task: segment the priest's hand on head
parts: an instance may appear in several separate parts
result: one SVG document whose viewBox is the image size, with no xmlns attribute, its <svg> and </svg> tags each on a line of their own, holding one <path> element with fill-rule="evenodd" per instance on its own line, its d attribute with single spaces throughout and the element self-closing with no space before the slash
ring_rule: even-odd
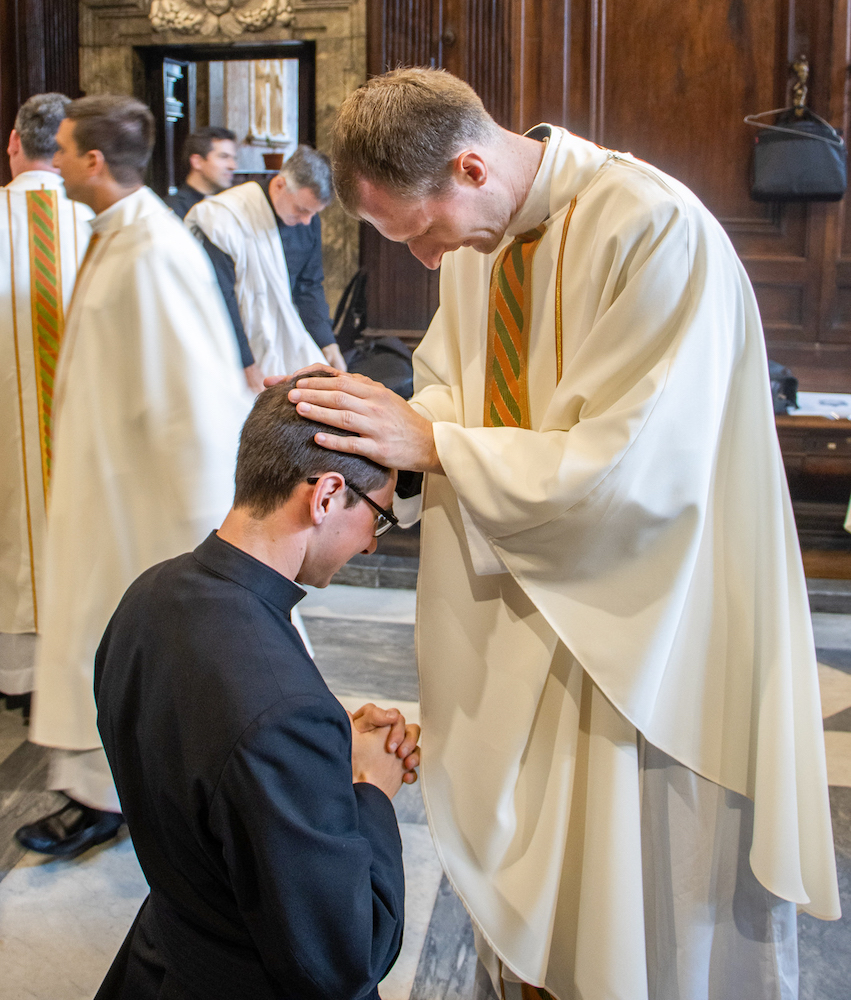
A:
<svg viewBox="0 0 851 1000">
<path fill-rule="evenodd" d="M 289 394 L 299 413 L 309 419 L 354 432 L 358 437 L 348 437 L 318 433 L 315 438 L 317 443 L 331 450 L 361 455 L 389 468 L 428 472 L 442 472 L 442 467 L 436 451 L 431 423 L 412 408 L 398 395 L 383 385 L 359 374 L 338 374 L 333 378 L 310 378 L 310 372 L 322 366 L 311 366 Z"/>
<path fill-rule="evenodd" d="M 361 733 L 379 729 L 387 729 L 385 752 L 396 755 L 403 763 L 405 770 L 403 781 L 410 784 L 417 780 L 416 768 L 420 763 L 420 749 L 418 745 L 421 730 L 417 724 L 407 724 L 405 718 L 396 708 L 382 709 L 372 703 L 367 703 L 357 710 L 352 717 L 352 723 Z"/>
</svg>

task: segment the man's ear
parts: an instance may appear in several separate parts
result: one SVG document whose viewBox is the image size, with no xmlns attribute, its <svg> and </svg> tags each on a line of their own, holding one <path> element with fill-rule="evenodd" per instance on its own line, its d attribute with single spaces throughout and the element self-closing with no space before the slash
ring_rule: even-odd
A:
<svg viewBox="0 0 851 1000">
<path fill-rule="evenodd" d="M 189 160 L 190 171 L 200 171 L 203 169 L 204 159 L 200 154 L 195 153 L 190 155 Z"/>
<path fill-rule="evenodd" d="M 15 155 L 19 152 L 21 147 L 20 138 L 16 130 L 12 129 L 7 149 L 7 153 L 10 157 Z"/>
<path fill-rule="evenodd" d="M 481 155 L 473 150 L 468 149 L 463 151 L 456 156 L 453 166 L 453 172 L 458 183 L 471 183 L 476 187 L 481 187 L 486 183 L 488 174 L 487 164 Z"/>
<path fill-rule="evenodd" d="M 111 172 L 102 152 L 99 150 L 94 149 L 86 152 L 85 156 L 86 162 L 86 168 L 90 177 L 106 174 L 112 177 Z"/>
<path fill-rule="evenodd" d="M 345 496 L 346 486 L 344 477 L 340 474 L 335 472 L 328 472 L 319 477 L 318 481 L 312 488 L 312 492 L 309 499 L 310 517 L 314 525 L 319 526 L 325 521 L 335 502 L 341 501 L 345 504 Z"/>
</svg>

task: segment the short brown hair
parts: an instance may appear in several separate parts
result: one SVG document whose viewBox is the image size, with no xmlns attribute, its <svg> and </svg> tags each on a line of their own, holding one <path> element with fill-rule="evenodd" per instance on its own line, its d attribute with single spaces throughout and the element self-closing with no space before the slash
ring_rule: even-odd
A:
<svg viewBox="0 0 851 1000">
<path fill-rule="evenodd" d="M 101 152 L 112 176 L 118 184 L 125 186 L 142 182 L 154 146 L 154 118 L 148 107 L 134 98 L 109 95 L 94 95 L 72 101 L 66 110 L 66 117 L 74 123 L 73 136 L 80 153 L 96 150 Z"/>
<path fill-rule="evenodd" d="M 466 145 L 491 142 L 499 136 L 498 126 L 485 109 L 480 98 L 468 84 L 443 70 L 412 68 L 395 70 L 372 79 L 348 96 L 341 107 L 333 128 L 332 163 L 337 194 L 344 208 L 356 216 L 358 205 L 358 181 L 363 179 L 387 189 L 395 194 L 411 198 L 438 194 L 444 190 L 451 176 L 454 158 Z"/>
<path fill-rule="evenodd" d="M 260 393 L 242 429 L 236 467 L 234 507 L 247 508 L 252 517 L 259 519 L 271 514 L 288 499 L 298 484 L 313 476 L 319 476 L 327 472 L 336 472 L 366 494 L 386 484 L 390 471 L 386 468 L 359 456 L 328 450 L 315 443 L 314 436 L 319 431 L 342 436 L 353 436 L 351 432 L 312 421 L 300 416 L 287 394 L 295 387 L 297 378 L 291 378 Z M 360 499 L 354 491 L 347 491 L 347 505 L 351 506 Z M 313 372 L 309 377 L 332 377 L 326 372 Z"/>
</svg>

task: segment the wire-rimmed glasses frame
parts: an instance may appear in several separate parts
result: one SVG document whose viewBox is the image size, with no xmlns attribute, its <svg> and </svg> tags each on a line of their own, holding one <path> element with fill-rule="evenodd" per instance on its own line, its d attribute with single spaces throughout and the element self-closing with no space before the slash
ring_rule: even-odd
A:
<svg viewBox="0 0 851 1000">
<path fill-rule="evenodd" d="M 399 523 L 398 518 L 391 509 L 387 509 L 382 507 L 373 500 L 364 492 L 354 485 L 347 481 L 345 486 L 370 505 L 377 513 L 373 535 L 376 538 L 380 537 L 388 531 L 395 525 Z M 314 485 L 318 482 L 320 477 L 310 477 L 306 480 L 308 484 Z"/>
</svg>

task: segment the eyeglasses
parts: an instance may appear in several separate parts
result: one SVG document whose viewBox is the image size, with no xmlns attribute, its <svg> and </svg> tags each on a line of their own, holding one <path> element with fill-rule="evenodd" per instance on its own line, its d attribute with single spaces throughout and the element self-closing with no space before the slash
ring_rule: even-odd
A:
<svg viewBox="0 0 851 1000">
<path fill-rule="evenodd" d="M 359 497 L 364 500 L 378 513 L 375 522 L 373 535 L 377 538 L 388 532 L 392 526 L 399 524 L 398 519 L 391 509 L 384 509 L 357 487 L 347 481 L 346 486 Z M 319 477 L 311 477 L 306 480 L 308 484 L 314 485 L 319 481 Z"/>
</svg>

